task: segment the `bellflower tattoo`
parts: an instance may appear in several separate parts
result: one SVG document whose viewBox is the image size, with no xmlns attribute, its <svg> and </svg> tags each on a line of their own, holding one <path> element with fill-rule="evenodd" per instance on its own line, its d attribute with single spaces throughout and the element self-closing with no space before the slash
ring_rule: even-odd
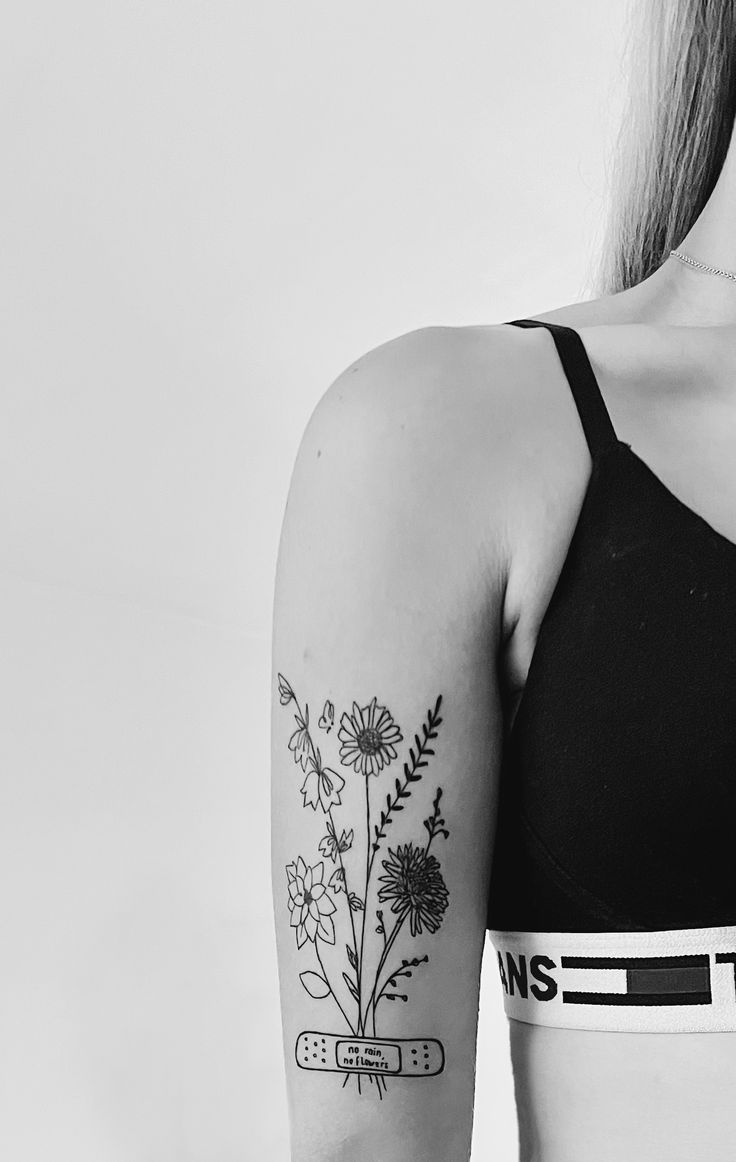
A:
<svg viewBox="0 0 736 1162">
<path fill-rule="evenodd" d="M 433 844 L 450 836 L 442 814 L 442 788 L 436 787 L 429 816 L 423 820 L 424 833 L 408 842 L 389 845 L 390 831 L 428 769 L 440 728 L 442 695 L 428 712 L 402 764 L 402 776 L 393 776 L 389 770 L 405 738 L 389 710 L 374 698 L 364 707 L 355 702 L 341 716 L 335 744 L 326 740 L 334 725 L 335 708 L 327 699 L 317 725 L 325 744 L 338 751 L 331 768 L 325 762 L 310 725 L 309 704 L 301 705 L 290 682 L 281 674 L 277 675 L 280 704 L 291 709 L 295 727 L 287 745 L 294 761 L 305 774 L 299 789 L 304 807 L 323 814 L 326 832 L 316 847 L 320 858 L 299 856 L 286 867 L 288 909 L 298 948 L 313 952 L 312 964 L 299 974 L 304 989 L 314 1000 L 331 1000 L 340 1022 L 339 1033 L 303 1032 L 296 1041 L 295 1058 L 300 1068 L 345 1074 L 343 1085 L 353 1077 L 361 1094 L 361 1081 L 368 1080 L 382 1100 L 387 1089 L 386 1076 L 407 1077 L 433 1076 L 444 1069 L 444 1048 L 434 1038 L 399 1039 L 379 1036 L 379 1005 L 410 1002 L 406 985 L 415 971 L 429 962 L 428 954 L 398 957 L 394 946 L 408 943 L 437 933 L 449 904 L 449 894 Z M 335 812 L 343 807 L 346 779 L 335 765 L 364 781 L 364 821 L 358 832 L 335 821 Z M 359 865 L 358 879 L 349 881 L 344 856 L 352 850 L 351 872 Z M 375 921 L 367 918 L 374 907 Z"/>
</svg>

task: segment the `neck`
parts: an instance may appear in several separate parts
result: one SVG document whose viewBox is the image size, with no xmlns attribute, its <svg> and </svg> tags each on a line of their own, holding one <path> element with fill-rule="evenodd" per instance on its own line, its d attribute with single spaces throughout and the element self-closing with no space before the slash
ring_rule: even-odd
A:
<svg viewBox="0 0 736 1162">
<path fill-rule="evenodd" d="M 626 294 L 632 297 L 632 305 L 640 316 L 653 323 L 676 325 L 736 327 L 736 283 L 717 275 L 692 268 L 669 256 L 652 276 Z M 700 262 L 736 273 L 736 134 L 733 135 L 722 170 L 713 191 L 696 221 L 677 248 Z"/>
</svg>

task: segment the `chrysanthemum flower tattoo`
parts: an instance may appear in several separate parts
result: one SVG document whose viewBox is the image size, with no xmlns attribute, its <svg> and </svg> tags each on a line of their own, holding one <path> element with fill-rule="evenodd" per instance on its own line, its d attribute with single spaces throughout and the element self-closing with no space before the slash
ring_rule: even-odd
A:
<svg viewBox="0 0 736 1162">
<path fill-rule="evenodd" d="M 363 706 L 353 700 L 351 712 L 342 712 L 336 743 L 328 737 L 334 718 L 334 704 L 327 698 L 318 724 L 325 748 L 340 752 L 328 767 L 314 741 L 307 704 L 302 708 L 291 684 L 279 673 L 278 690 L 281 705 L 291 706 L 295 727 L 287 744 L 293 760 L 306 774 L 299 785 L 303 805 L 324 814 L 326 830 L 314 843 L 323 859 L 311 865 L 300 856 L 287 867 L 288 909 L 298 948 L 311 947 L 316 963 L 299 974 L 303 987 L 314 1001 L 332 998 L 345 1024 L 340 1034 L 300 1034 L 295 1059 L 302 1068 L 328 1068 L 318 1054 L 333 1051 L 320 1048 L 334 1042 L 338 1068 L 357 1078 L 358 1093 L 366 1077 L 381 1098 L 388 1087 L 384 1071 L 395 1058 L 380 1055 L 399 1051 L 377 1033 L 377 1019 L 386 1002 L 409 1002 L 409 994 L 401 991 L 418 968 L 428 963 L 428 955 L 404 957 L 396 963 L 394 949 L 396 942 L 431 937 L 440 929 L 451 898 L 433 844 L 449 835 L 442 813 L 442 789 L 437 787 L 430 813 L 423 821 L 422 843 L 410 838 L 389 847 L 389 838 L 410 827 L 410 813 L 402 814 L 435 755 L 433 747 L 442 721 L 440 696 L 408 748 L 401 776 L 388 779 L 388 787 L 380 787 L 404 737 L 390 710 L 375 697 Z M 337 827 L 333 812 L 359 799 L 346 795 L 346 779 L 335 770 L 337 764 L 353 769 L 364 778 L 364 827 Z M 422 1070 L 442 1071 L 445 1053 L 438 1041 L 423 1035 Z M 431 1043 L 434 1065 L 423 1063 Z"/>
<path fill-rule="evenodd" d="M 390 903 L 391 910 L 401 919 L 409 919 L 412 936 L 420 935 L 424 929 L 430 933 L 437 932 L 449 901 L 449 894 L 442 876 L 438 860 L 432 855 L 428 855 L 425 849 L 410 843 L 389 851 L 389 859 L 381 861 L 386 873 L 377 879 L 385 885 L 378 892 L 378 901 Z"/>
<path fill-rule="evenodd" d="M 338 737 L 341 743 L 340 760 L 344 766 L 353 766 L 360 775 L 376 775 L 392 760 L 397 757 L 396 747 L 402 739 L 401 732 L 387 709 L 378 705 L 375 696 L 368 706 L 361 708 L 354 701 L 351 715 L 346 712 L 341 717 Z"/>
</svg>

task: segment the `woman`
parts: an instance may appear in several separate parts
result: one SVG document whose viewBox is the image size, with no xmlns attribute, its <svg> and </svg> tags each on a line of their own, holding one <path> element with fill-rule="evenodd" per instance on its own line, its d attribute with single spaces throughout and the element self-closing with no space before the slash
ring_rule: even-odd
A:
<svg viewBox="0 0 736 1162">
<path fill-rule="evenodd" d="M 736 1138 L 736 881 L 733 875 L 733 828 L 736 811 L 736 275 L 736 144 L 730 142 L 736 104 L 736 10 L 732 2 L 658 0 L 649 6 L 650 75 L 625 126 L 640 125 L 641 141 L 630 138 L 604 296 L 509 325 L 428 329 L 401 337 L 357 360 L 322 397 L 305 434 L 293 477 L 279 559 L 274 634 L 274 886 L 294 1162 L 461 1162 L 469 1157 L 480 959 L 488 927 L 509 1017 L 522 1158 L 542 1162 L 654 1162 L 733 1157 Z"/>
</svg>

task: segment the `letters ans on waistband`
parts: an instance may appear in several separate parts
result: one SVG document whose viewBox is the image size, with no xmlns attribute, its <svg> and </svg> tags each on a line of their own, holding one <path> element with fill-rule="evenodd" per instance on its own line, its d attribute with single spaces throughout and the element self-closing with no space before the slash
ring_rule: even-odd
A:
<svg viewBox="0 0 736 1162">
<path fill-rule="evenodd" d="M 730 927 L 628 932 L 543 933 L 491 931 L 489 935 L 495 948 L 507 1015 L 518 1020 L 551 1026 L 594 1030 L 664 1032 L 736 1031 L 736 926 Z"/>
</svg>

